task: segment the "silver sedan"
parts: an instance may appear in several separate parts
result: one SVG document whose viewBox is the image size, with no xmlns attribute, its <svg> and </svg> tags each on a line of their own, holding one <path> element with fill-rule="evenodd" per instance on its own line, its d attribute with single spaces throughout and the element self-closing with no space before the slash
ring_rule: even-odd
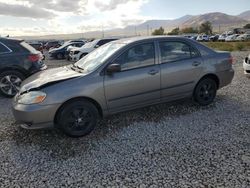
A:
<svg viewBox="0 0 250 188">
<path fill-rule="evenodd" d="M 229 52 L 217 52 L 193 40 L 180 37 L 171 37 L 161 36 L 159 37 L 140 37 L 123 39 L 108 43 L 89 54 L 79 61 L 72 65 L 59 68 L 50 69 L 36 74 L 24 81 L 20 91 L 15 97 L 13 101 L 13 111 L 15 119 L 23 127 L 29 129 L 33 129 L 49 127 L 53 126 L 59 128 L 68 135 L 73 137 L 77 137 L 85 135 L 91 132 L 97 123 L 97 119 L 116 113 L 184 98 L 192 98 L 193 101 L 201 105 L 208 105 L 213 102 L 216 95 L 217 90 L 231 83 L 235 72 L 232 68 L 232 58 Z"/>
</svg>

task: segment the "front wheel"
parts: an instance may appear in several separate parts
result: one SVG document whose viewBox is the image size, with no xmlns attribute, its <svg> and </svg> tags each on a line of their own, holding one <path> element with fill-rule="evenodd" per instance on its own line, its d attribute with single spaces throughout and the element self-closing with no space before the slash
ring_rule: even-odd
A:
<svg viewBox="0 0 250 188">
<path fill-rule="evenodd" d="M 96 107 L 90 102 L 86 100 L 78 100 L 67 104 L 62 107 L 58 115 L 58 125 L 62 130 L 65 134 L 71 137 L 79 137 L 84 136 L 90 133 L 95 127 L 97 123 L 98 115 L 98 111 Z"/>
<path fill-rule="evenodd" d="M 209 78 L 204 78 L 206 79 L 202 79 L 197 85 L 194 91 L 193 97 L 194 99 L 194 101 L 203 106 L 211 104 L 216 96 L 217 90 L 217 85 L 215 81 L 213 79 Z"/>
</svg>

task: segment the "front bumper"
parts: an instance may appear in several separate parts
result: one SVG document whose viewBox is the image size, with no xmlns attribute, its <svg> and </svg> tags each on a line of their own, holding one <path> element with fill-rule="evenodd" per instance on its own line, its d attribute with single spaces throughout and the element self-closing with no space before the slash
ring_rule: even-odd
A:
<svg viewBox="0 0 250 188">
<path fill-rule="evenodd" d="M 41 105 L 37 104 L 31 105 L 25 105 L 16 103 L 14 98 L 12 107 L 12 111 L 17 124 L 26 129 L 36 129 L 49 128 L 54 127 L 54 118 L 58 108 L 59 108 L 59 105 Z"/>
<path fill-rule="evenodd" d="M 69 60 L 75 62 L 77 61 L 77 56 L 75 55 L 70 54 L 69 56 Z"/>
</svg>

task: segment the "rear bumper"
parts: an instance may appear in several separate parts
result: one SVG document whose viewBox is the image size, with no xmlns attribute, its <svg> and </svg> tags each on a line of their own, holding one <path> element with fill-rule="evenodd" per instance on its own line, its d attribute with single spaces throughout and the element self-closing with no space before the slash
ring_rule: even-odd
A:
<svg viewBox="0 0 250 188">
<path fill-rule="evenodd" d="M 15 118 L 17 124 L 26 129 L 36 129 L 49 128 L 54 127 L 54 119 L 56 112 L 59 107 L 59 105 L 28 105 L 18 104 L 14 102 L 13 101 L 12 110 L 13 114 Z"/>
<path fill-rule="evenodd" d="M 232 82 L 234 75 L 234 70 L 232 69 L 229 70 L 220 72 L 217 74 L 219 78 L 220 83 L 219 84 L 219 88 L 221 88 L 228 85 Z"/>
<path fill-rule="evenodd" d="M 42 62 L 43 63 L 38 62 L 37 63 L 33 63 L 31 67 L 29 69 L 30 74 L 33 74 L 40 71 L 45 70 L 47 69 L 47 65 Z"/>
</svg>

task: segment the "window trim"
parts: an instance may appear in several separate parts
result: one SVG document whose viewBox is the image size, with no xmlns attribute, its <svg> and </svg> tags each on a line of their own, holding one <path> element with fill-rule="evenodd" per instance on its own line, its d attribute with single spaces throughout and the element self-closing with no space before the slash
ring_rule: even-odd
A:
<svg viewBox="0 0 250 188">
<path fill-rule="evenodd" d="M 158 51 L 159 57 L 159 64 L 165 64 L 172 63 L 180 61 L 188 60 L 196 58 L 201 58 L 201 54 L 199 50 L 193 45 L 185 41 L 177 40 L 161 40 L 157 41 L 158 43 L 158 49 L 159 53 Z M 188 48 L 192 48 L 197 52 L 198 56 L 187 58 L 180 59 L 176 60 L 169 61 L 167 62 L 163 62 L 162 59 L 161 52 L 160 43 L 162 42 L 177 42 L 185 44 L 188 46 L 190 47 Z"/>
<path fill-rule="evenodd" d="M 5 43 L 0 42 L 0 44 L 4 46 L 8 51 L 9 52 L 0 52 L 0 55 L 4 54 L 8 54 L 13 52 L 9 47 L 4 44 Z"/>
<path fill-rule="evenodd" d="M 157 50 L 157 47 L 155 41 L 142 41 L 144 42 L 136 43 L 130 46 L 120 53 L 117 57 L 112 60 L 110 64 L 115 63 L 113 62 L 127 51 L 131 49 L 132 48 L 133 48 L 138 45 L 151 44 L 153 44 L 154 50 L 154 63 L 150 65 L 147 65 L 133 68 L 119 71 L 122 72 L 124 72 L 138 69 L 143 68 L 144 68 L 157 65 L 158 63 L 157 64 L 158 56 L 157 58 L 158 54 L 156 50 Z"/>
</svg>

